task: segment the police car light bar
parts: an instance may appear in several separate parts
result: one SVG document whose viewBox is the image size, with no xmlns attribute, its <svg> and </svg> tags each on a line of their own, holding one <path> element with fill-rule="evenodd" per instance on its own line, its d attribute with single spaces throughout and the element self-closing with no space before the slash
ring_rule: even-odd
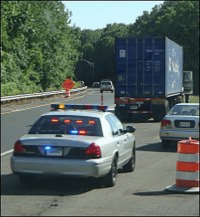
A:
<svg viewBox="0 0 200 217">
<path fill-rule="evenodd" d="M 74 110 L 78 109 L 83 110 L 95 110 L 106 111 L 108 107 L 109 106 L 102 105 L 86 104 L 51 104 L 51 108 L 54 110 L 61 109 L 66 110 L 70 109 L 68 110 Z"/>
</svg>

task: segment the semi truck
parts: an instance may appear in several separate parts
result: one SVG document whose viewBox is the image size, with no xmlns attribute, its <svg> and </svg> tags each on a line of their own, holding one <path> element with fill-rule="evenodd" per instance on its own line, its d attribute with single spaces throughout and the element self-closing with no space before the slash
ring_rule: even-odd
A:
<svg viewBox="0 0 200 217">
<path fill-rule="evenodd" d="M 183 47 L 166 37 L 137 37 L 115 38 L 115 72 L 116 70 L 115 79 L 115 91 L 114 95 L 115 99 L 115 114 L 122 120 L 136 120 L 143 121 L 152 118 L 156 121 L 161 121 L 166 114 L 168 110 L 176 104 L 183 101 Z"/>
</svg>

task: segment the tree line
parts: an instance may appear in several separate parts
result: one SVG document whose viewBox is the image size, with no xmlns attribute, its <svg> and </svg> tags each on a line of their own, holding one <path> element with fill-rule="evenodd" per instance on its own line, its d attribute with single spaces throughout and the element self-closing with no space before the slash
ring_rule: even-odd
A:
<svg viewBox="0 0 200 217">
<path fill-rule="evenodd" d="M 95 81 L 107 78 L 114 80 L 115 76 L 115 38 L 120 37 L 143 36 L 166 36 L 183 47 L 184 55 L 184 64 L 183 69 L 193 71 L 194 75 L 194 94 L 199 96 L 199 1 L 165 1 L 161 4 L 155 5 L 150 12 L 146 11 L 129 25 L 119 23 L 107 24 L 106 28 L 100 29 L 92 30 L 70 25 L 73 11 L 69 11 L 61 1 L 1 1 L 1 96 L 56 90 L 61 89 L 61 84 L 67 76 L 71 76 L 75 81 L 82 80 L 89 86 Z"/>
</svg>

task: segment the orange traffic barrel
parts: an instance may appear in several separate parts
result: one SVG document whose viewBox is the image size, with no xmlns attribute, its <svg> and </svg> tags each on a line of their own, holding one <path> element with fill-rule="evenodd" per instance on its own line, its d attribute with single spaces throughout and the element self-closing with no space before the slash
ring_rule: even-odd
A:
<svg viewBox="0 0 200 217">
<path fill-rule="evenodd" d="M 177 150 L 178 158 L 176 165 L 176 184 L 171 186 L 169 186 L 165 189 L 169 190 L 188 193 L 190 192 L 194 193 L 195 192 L 199 192 L 199 141 L 197 140 L 193 140 L 190 138 L 187 140 L 183 140 L 178 142 Z"/>
</svg>

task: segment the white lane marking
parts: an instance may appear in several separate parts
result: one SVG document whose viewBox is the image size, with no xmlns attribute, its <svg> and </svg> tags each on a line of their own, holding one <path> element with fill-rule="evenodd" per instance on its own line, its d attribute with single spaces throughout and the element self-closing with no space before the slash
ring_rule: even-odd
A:
<svg viewBox="0 0 200 217">
<path fill-rule="evenodd" d="M 9 154 L 14 151 L 13 150 L 12 148 L 11 150 L 1 153 L 1 157 L 5 155 Z"/>
</svg>

